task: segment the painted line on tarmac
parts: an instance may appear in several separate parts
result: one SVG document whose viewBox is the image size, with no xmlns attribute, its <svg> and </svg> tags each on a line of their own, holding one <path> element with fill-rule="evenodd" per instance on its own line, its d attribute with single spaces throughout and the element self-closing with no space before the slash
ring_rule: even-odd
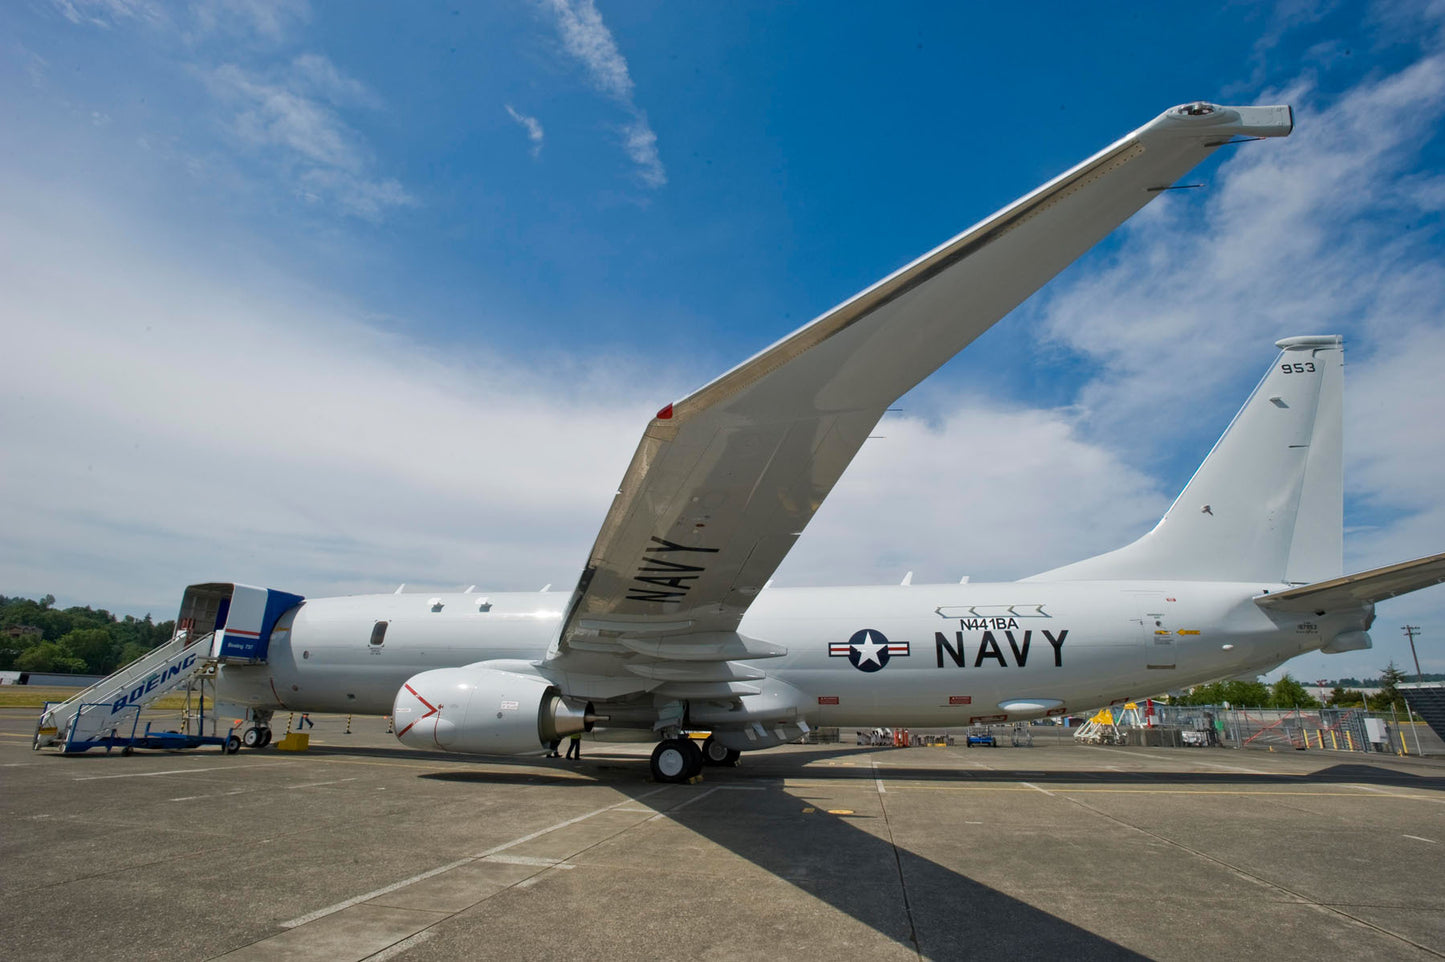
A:
<svg viewBox="0 0 1445 962">
<path fill-rule="evenodd" d="M 356 777 L 337 780 L 284 786 L 267 786 L 223 792 L 177 797 L 168 800 L 172 802 L 178 802 L 259 793 L 273 793 L 279 790 L 290 790 L 338 784 L 357 780 Z"/>
<path fill-rule="evenodd" d="M 1408 834 L 1404 834 L 1403 837 L 1407 838 L 1432 844 L 1438 844 L 1435 840 Z"/>
<path fill-rule="evenodd" d="M 876 762 L 872 765 L 874 776 L 874 781 L 878 794 L 882 795 L 888 792 L 884 784 Z"/>
<path fill-rule="evenodd" d="M 503 864 L 509 864 L 538 867 L 565 869 L 575 869 L 575 865 L 560 859 L 541 857 L 498 854 L 499 855 L 488 856 L 485 861 Z"/>
<path fill-rule="evenodd" d="M 659 812 L 651 817 L 648 821 L 653 821 L 667 818 L 676 812 L 688 806 L 705 798 L 711 794 L 719 790 L 720 787 L 714 787 L 696 794 L 692 796 L 685 801 L 664 812 Z"/>
<path fill-rule="evenodd" d="M 1416 795 L 1404 795 L 1399 792 L 1359 783 L 1351 783 L 1350 787 L 1359 789 L 1388 797 L 1401 798 L 1408 798 L 1429 801 L 1439 804 L 1445 804 L 1445 798 Z"/>
<path fill-rule="evenodd" d="M 666 790 L 668 785 L 657 789 L 561 822 L 497 846 L 475 855 L 459 859 L 365 894 L 359 895 L 279 924 L 282 929 L 292 929 L 343 910 L 357 904 L 388 894 L 415 883 L 502 852 L 549 833 L 575 824 L 598 815 L 633 804 L 642 799 Z"/>
<path fill-rule="evenodd" d="M 1022 785 L 1051 797 L 1054 797 L 1055 793 L 1042 788 L 1029 782 L 1024 781 L 1020 781 L 1019 784 Z"/>
<path fill-rule="evenodd" d="M 205 768 L 198 768 L 117 774 L 111 775 L 89 776 L 79 776 L 72 779 L 78 781 L 101 780 L 111 779 L 197 773 L 213 771 L 235 771 L 238 767 L 248 769 L 271 767 L 277 767 L 290 763 L 284 762 L 254 764 L 237 766 L 231 765 L 213 766 Z"/>
<path fill-rule="evenodd" d="M 1198 759 L 1189 759 L 1190 764 L 1207 766 L 1215 768 L 1252 774 L 1269 775 L 1294 773 L 1281 773 L 1271 772 L 1220 763 L 1216 763 Z M 1096 746 L 1083 745 L 1079 747 L 1089 750 L 1107 751 L 1136 756 L 1168 761 L 1178 761 L 1179 759 L 1168 756 L 1162 756 L 1130 750 Z"/>
</svg>

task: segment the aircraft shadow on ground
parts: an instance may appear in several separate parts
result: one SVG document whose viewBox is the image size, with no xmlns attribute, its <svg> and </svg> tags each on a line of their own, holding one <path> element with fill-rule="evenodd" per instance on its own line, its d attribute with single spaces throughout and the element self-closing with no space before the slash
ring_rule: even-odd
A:
<svg viewBox="0 0 1445 962">
<path fill-rule="evenodd" d="M 802 800 L 781 790 L 750 800 L 744 818 L 720 818 L 703 805 L 668 814 L 672 820 L 928 959 L 999 957 L 1009 958 L 1130 959 L 1147 958 L 1114 942 L 859 828 L 846 817 L 821 813 L 801 814 Z"/>
<path fill-rule="evenodd" d="M 1068 957 L 1072 959 L 1141 959 L 1134 951 L 873 834 L 843 816 L 802 812 L 803 800 L 785 790 L 751 793 L 742 817 L 719 818 L 711 805 L 690 806 L 674 812 L 639 798 L 684 827 L 929 959 L 972 958 L 988 954 Z M 1445 788 L 1445 777 L 1419 775 L 1351 761 L 1305 774 L 1094 769 L 1044 772 L 1024 767 L 1026 757 L 981 754 L 992 762 L 1015 762 L 1013 768 L 975 769 L 901 766 L 890 759 L 888 750 L 846 747 L 810 754 L 807 766 L 760 757 L 735 769 L 707 769 L 699 793 L 713 786 L 782 788 L 783 779 L 871 782 L 876 776 L 888 781 L 1118 785 L 1177 784 L 1226 788 L 1284 784 L 1375 783 L 1438 791 Z M 487 756 L 449 756 L 403 749 L 326 747 L 317 754 L 400 757 L 438 762 L 438 770 L 417 775 L 423 779 L 476 784 L 607 784 L 633 797 L 644 796 L 650 783 L 647 758 L 596 751 L 579 764 Z M 486 770 L 456 770 L 449 762 L 496 765 Z M 1180 757 L 1180 765 L 1195 764 L 1194 756 Z M 852 766 L 835 764 L 856 756 Z M 875 770 L 873 760 L 888 762 Z"/>
<path fill-rule="evenodd" d="M 803 815 L 804 800 L 783 790 L 750 793 L 744 816 L 721 818 L 706 805 L 672 811 L 647 796 L 651 785 L 647 760 L 634 757 L 620 760 L 590 759 L 560 775 L 575 781 L 577 772 L 596 775 L 595 783 L 608 783 L 703 838 L 743 858 L 902 945 L 931 959 L 976 958 L 990 952 L 1010 957 L 1055 957 L 1090 960 L 1147 958 L 1109 940 L 852 825 L 848 818 L 817 811 Z M 472 771 L 436 771 L 417 776 L 423 779 L 478 784 L 528 784 L 547 779 L 543 772 Z M 742 769 L 720 770 L 694 789 L 706 792 L 711 784 L 745 786 L 750 780 Z M 872 771 L 864 769 L 850 777 L 871 782 Z M 763 779 L 782 789 L 770 773 Z"/>
</svg>

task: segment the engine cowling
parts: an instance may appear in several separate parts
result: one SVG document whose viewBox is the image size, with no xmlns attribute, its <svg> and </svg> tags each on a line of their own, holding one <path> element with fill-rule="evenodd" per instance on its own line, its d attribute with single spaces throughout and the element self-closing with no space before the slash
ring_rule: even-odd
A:
<svg viewBox="0 0 1445 962">
<path fill-rule="evenodd" d="M 526 754 L 543 751 L 547 743 L 575 732 L 590 731 L 597 719 L 590 703 L 562 695 L 559 689 L 524 663 L 516 666 L 504 663 L 492 666 L 482 665 L 426 671 L 412 677 L 398 690 L 392 710 L 397 738 L 407 747 L 487 754 Z"/>
</svg>

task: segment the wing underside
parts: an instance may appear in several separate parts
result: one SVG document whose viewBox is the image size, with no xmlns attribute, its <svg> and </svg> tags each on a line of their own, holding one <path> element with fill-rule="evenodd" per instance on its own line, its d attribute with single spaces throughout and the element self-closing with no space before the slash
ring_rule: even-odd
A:
<svg viewBox="0 0 1445 962">
<path fill-rule="evenodd" d="M 1364 606 L 1445 582 L 1445 554 L 1439 554 L 1257 597 L 1254 601 L 1262 608 L 1293 612 L 1322 612 Z"/>
<path fill-rule="evenodd" d="M 1196 104 L 1175 108 L 781 340 L 686 398 L 665 407 L 647 428 L 597 537 L 548 664 L 573 676 L 572 688 L 586 688 L 583 676 L 630 677 L 639 691 L 668 685 L 639 675 L 637 668 L 694 651 L 718 652 L 717 661 L 779 653 L 735 634 L 742 617 L 890 404 L 947 361 L 1068 264 L 1220 146 L 1237 136 L 1283 136 L 1292 128 L 1288 107 L 1230 108 Z M 719 694 L 736 693 L 737 681 L 711 681 Z"/>
</svg>

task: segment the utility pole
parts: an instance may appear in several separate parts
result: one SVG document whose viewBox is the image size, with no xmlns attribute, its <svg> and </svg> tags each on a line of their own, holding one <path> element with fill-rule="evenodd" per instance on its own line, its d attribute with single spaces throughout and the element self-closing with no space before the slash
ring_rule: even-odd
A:
<svg viewBox="0 0 1445 962">
<path fill-rule="evenodd" d="M 1417 682 L 1422 682 L 1423 680 L 1414 643 L 1415 635 L 1422 630 L 1418 626 L 1407 625 L 1402 627 L 1402 631 L 1407 635 L 1411 649 L 1417 673 Z"/>
</svg>

